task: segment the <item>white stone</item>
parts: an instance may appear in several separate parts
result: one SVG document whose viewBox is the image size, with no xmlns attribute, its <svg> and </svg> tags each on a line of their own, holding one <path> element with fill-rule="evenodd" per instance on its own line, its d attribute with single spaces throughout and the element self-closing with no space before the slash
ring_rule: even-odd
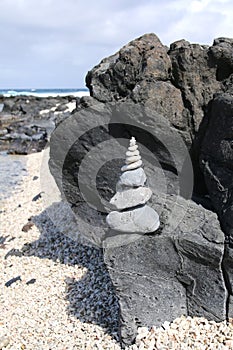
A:
<svg viewBox="0 0 233 350">
<path fill-rule="evenodd" d="M 129 146 L 128 149 L 130 151 L 136 151 L 138 149 L 138 145 L 133 145 L 135 146 Z"/>
<path fill-rule="evenodd" d="M 170 322 L 166 321 L 165 321 L 162 326 L 165 330 L 168 330 L 170 327 Z"/>
<path fill-rule="evenodd" d="M 116 209 L 120 210 L 134 207 L 138 205 L 144 204 L 150 199 L 152 195 L 152 191 L 147 187 L 143 187 L 139 187 L 134 189 L 132 188 L 124 190 L 115 194 L 110 201 L 110 204 Z"/>
<path fill-rule="evenodd" d="M 138 340 L 142 340 L 140 339 L 146 338 L 147 334 L 148 336 L 149 330 L 147 327 L 139 327 L 138 330 L 138 334 L 136 338 Z"/>
<path fill-rule="evenodd" d="M 138 161 L 133 163 L 124 165 L 121 169 L 122 172 L 130 170 L 136 169 L 140 167 L 141 167 L 142 163 L 142 162 L 143 161 L 139 160 Z"/>
<path fill-rule="evenodd" d="M 139 155 L 140 154 L 138 150 L 134 150 L 136 151 L 127 151 L 126 153 L 126 157 L 135 156 Z"/>
<path fill-rule="evenodd" d="M 121 232 L 130 233 L 148 233 L 156 231 L 160 225 L 159 216 L 155 210 L 149 206 L 145 205 L 145 206 L 138 208 L 122 212 L 113 211 L 109 213 L 106 219 L 107 223 L 111 229 Z"/>
<path fill-rule="evenodd" d="M 132 146 L 136 145 L 136 141 L 135 137 L 131 137 L 130 142 L 130 146 Z"/>
<path fill-rule="evenodd" d="M 143 186 L 147 180 L 146 175 L 143 169 L 142 168 L 138 168 L 133 170 L 123 172 L 116 186 L 116 191 L 122 190 L 124 186 L 135 187 Z"/>
<path fill-rule="evenodd" d="M 134 163 L 140 160 L 141 158 L 141 156 L 139 155 L 135 156 L 131 156 L 126 158 L 126 164 L 129 164 Z"/>
</svg>

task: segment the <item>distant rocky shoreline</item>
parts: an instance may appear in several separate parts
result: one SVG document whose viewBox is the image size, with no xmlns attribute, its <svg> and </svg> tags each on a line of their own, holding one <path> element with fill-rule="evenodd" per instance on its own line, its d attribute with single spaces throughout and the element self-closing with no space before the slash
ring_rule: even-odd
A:
<svg viewBox="0 0 233 350">
<path fill-rule="evenodd" d="M 49 139 L 49 137 L 57 122 L 69 116 L 76 108 L 76 104 L 80 99 L 79 97 L 69 96 L 46 97 L 24 96 L 19 96 L 5 97 L 1 94 L 0 99 L 0 151 L 5 151 L 9 154 L 20 154 L 24 155 L 41 151 L 46 145 Z"/>
</svg>

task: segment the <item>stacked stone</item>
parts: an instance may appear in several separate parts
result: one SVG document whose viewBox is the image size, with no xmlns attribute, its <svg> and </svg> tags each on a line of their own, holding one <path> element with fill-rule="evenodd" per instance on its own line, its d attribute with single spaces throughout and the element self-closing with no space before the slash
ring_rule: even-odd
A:
<svg viewBox="0 0 233 350">
<path fill-rule="evenodd" d="M 145 186 L 146 180 L 147 180 L 146 175 L 142 167 L 142 160 L 134 137 L 131 137 L 130 144 L 126 153 L 126 158 L 125 165 L 121 168 L 122 174 L 116 186 L 116 193 L 109 202 L 114 210 L 109 213 L 106 219 L 107 223 L 111 229 L 122 232 L 129 233 L 147 233 L 156 231 L 160 225 L 159 216 L 156 211 L 146 204 L 152 196 L 152 192 L 149 187 Z"/>
</svg>

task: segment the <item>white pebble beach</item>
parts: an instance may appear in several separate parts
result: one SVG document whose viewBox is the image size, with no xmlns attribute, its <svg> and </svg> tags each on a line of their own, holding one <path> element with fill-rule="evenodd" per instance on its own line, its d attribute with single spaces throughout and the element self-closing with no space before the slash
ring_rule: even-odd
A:
<svg viewBox="0 0 233 350">
<path fill-rule="evenodd" d="M 86 350 L 99 349 L 120 350 L 118 331 L 118 305 L 111 282 L 103 261 L 101 250 L 82 244 L 82 238 L 73 240 L 64 232 L 62 227 L 57 227 L 48 215 L 43 199 L 43 195 L 36 200 L 31 200 L 41 192 L 40 169 L 43 152 L 25 156 L 27 160 L 27 171 L 22 180 L 10 197 L 1 202 L 1 231 L 0 235 L 1 277 L 0 349 L 24 350 L 70 350 L 75 349 Z M 217 323 L 201 318 L 181 317 L 171 323 L 167 322 L 160 328 L 153 327 L 149 330 L 145 326 L 139 329 L 135 344 L 129 348 L 135 350 L 198 349 L 228 350 L 233 349 L 233 321 Z M 64 213 L 65 204 L 60 203 L 56 208 Z"/>
</svg>

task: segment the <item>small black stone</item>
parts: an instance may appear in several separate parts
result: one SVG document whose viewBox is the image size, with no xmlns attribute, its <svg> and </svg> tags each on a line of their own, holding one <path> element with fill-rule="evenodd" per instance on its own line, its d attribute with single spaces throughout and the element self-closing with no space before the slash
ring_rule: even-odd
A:
<svg viewBox="0 0 233 350">
<path fill-rule="evenodd" d="M 5 255 L 5 259 L 6 259 L 10 256 L 14 256 L 21 257 L 23 256 L 23 253 L 18 249 L 12 248 L 14 249 L 12 249 Z"/>
<path fill-rule="evenodd" d="M 34 176 L 33 179 L 33 181 L 37 180 L 39 177 L 38 176 Z"/>
<path fill-rule="evenodd" d="M 20 276 L 16 276 L 18 277 L 15 277 L 6 282 L 5 285 L 7 287 L 9 287 L 14 283 L 18 281 L 22 281 Z"/>
<path fill-rule="evenodd" d="M 7 236 L 3 237 L 4 236 L 0 236 L 0 244 L 4 244 L 9 236 L 8 234 Z"/>
<path fill-rule="evenodd" d="M 26 282 L 27 285 L 33 284 L 37 281 L 35 280 L 37 279 L 33 278 Z"/>
<path fill-rule="evenodd" d="M 32 200 L 32 201 L 36 201 L 41 198 L 41 196 L 42 192 L 41 192 L 35 196 Z"/>
</svg>

